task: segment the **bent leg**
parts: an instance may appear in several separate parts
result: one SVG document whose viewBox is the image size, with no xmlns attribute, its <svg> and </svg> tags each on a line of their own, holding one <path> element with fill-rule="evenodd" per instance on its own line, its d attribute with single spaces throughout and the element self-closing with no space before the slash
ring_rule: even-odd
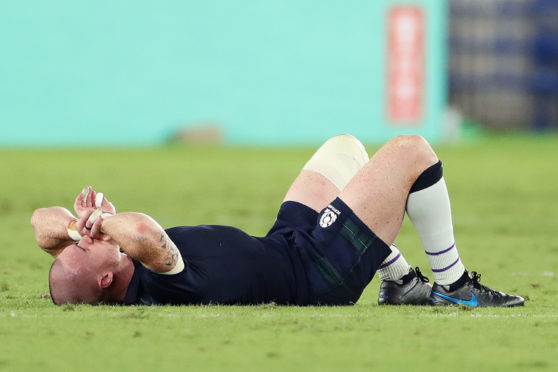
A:
<svg viewBox="0 0 558 372">
<path fill-rule="evenodd" d="M 441 163 L 428 169 L 420 179 L 430 179 L 427 183 L 421 185 L 418 180 L 411 189 L 407 202 L 406 211 L 420 238 L 433 273 L 435 282 L 444 286 L 455 282 L 463 275 L 465 268 L 460 258 L 454 236 L 450 202 L 449 195 L 443 175 Z"/>
<path fill-rule="evenodd" d="M 392 244 L 400 229 L 404 215 L 408 195 L 411 187 L 424 170 L 438 162 L 438 158 L 428 143 L 421 136 L 407 135 L 397 137 L 387 142 L 356 175 L 345 188 L 339 196 L 374 233 L 388 245 Z"/>
<path fill-rule="evenodd" d="M 340 192 L 354 176 L 369 160 L 368 154 L 360 141 L 351 135 L 343 134 L 331 138 L 323 144 L 306 164 L 287 192 L 284 201 L 295 201 L 303 204 L 319 212 L 338 196 Z"/>
</svg>

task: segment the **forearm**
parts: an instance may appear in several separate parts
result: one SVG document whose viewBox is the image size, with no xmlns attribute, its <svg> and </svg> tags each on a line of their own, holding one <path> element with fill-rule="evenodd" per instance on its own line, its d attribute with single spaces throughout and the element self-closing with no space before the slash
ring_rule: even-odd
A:
<svg viewBox="0 0 558 372">
<path fill-rule="evenodd" d="M 55 257 L 66 247 L 73 242 L 69 236 L 67 230 L 68 225 L 71 221 L 76 219 L 68 210 L 62 207 L 51 207 L 49 208 L 42 208 L 35 210 L 31 218 L 31 224 L 35 233 L 35 238 L 40 248 Z"/>
<path fill-rule="evenodd" d="M 179 251 L 160 225 L 150 217 L 141 213 L 129 212 L 114 215 L 106 218 L 102 221 L 101 232 L 110 236 L 121 248 L 128 255 L 138 260 L 149 269 L 155 272 L 163 273 L 173 269 L 180 257 Z"/>
</svg>

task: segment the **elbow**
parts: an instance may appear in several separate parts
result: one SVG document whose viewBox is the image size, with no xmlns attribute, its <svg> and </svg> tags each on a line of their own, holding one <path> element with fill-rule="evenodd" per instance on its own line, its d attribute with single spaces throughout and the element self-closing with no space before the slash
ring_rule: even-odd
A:
<svg viewBox="0 0 558 372">
<path fill-rule="evenodd" d="M 135 220 L 134 225 L 135 234 L 139 236 L 152 236 L 157 233 L 158 229 L 158 225 L 148 216 L 144 214 L 140 213 L 134 213 L 133 215 Z"/>
<path fill-rule="evenodd" d="M 136 222 L 135 226 L 135 230 L 136 234 L 137 235 L 141 236 L 149 234 L 150 230 L 151 230 L 149 226 L 144 222 L 142 221 L 138 221 L 140 222 Z"/>
<path fill-rule="evenodd" d="M 31 217 L 30 222 L 32 228 L 34 232 L 36 242 L 41 248 L 47 244 L 45 240 L 44 231 L 42 224 L 44 225 L 44 214 L 45 208 L 39 208 L 34 211 Z"/>
<path fill-rule="evenodd" d="M 134 235 L 136 242 L 142 245 L 151 244 L 155 242 L 156 236 L 156 232 L 152 226 L 144 221 L 139 221 L 134 224 Z"/>
<path fill-rule="evenodd" d="M 31 226 L 35 229 L 39 222 L 41 218 L 42 214 L 45 209 L 46 208 L 39 208 L 34 211 L 31 217 L 30 222 Z"/>
<path fill-rule="evenodd" d="M 137 221 L 135 221 L 134 225 L 133 233 L 134 239 L 139 246 L 146 247 L 150 247 L 158 245 L 162 238 L 162 233 L 161 228 L 148 217 L 144 215 L 140 215 Z"/>
</svg>

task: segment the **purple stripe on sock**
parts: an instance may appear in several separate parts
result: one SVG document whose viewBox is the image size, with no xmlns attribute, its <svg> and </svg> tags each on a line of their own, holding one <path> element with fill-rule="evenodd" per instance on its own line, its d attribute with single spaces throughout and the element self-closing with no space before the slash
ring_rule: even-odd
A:
<svg viewBox="0 0 558 372">
<path fill-rule="evenodd" d="M 448 248 L 444 250 L 437 252 L 429 252 L 425 251 L 426 254 L 429 255 L 433 256 L 442 254 L 447 252 L 454 248 L 456 244 L 455 243 Z"/>
<path fill-rule="evenodd" d="M 380 265 L 380 269 L 384 268 L 390 265 L 396 261 L 401 255 L 401 253 L 398 253 L 396 257 L 384 264 Z"/>
<path fill-rule="evenodd" d="M 442 272 L 447 270 L 454 266 L 460 259 L 459 256 L 456 261 L 453 262 L 453 263 L 446 267 L 441 269 L 432 269 L 432 272 Z"/>
</svg>

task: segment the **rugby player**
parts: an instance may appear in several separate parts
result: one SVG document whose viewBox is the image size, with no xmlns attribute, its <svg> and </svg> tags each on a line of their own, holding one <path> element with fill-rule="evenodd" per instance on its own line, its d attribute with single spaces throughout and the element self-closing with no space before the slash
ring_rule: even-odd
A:
<svg viewBox="0 0 558 372">
<path fill-rule="evenodd" d="M 274 224 L 266 237 L 253 237 L 234 227 L 222 226 L 180 226 L 164 230 L 154 219 L 140 212 L 117 213 L 112 203 L 88 186 L 76 197 L 74 205 L 77 218 L 62 207 L 41 208 L 34 211 L 31 222 L 38 245 L 55 258 L 49 273 L 50 295 L 55 304 L 76 303 L 99 304 L 249 304 L 268 303 L 300 305 L 344 305 L 355 304 L 377 271 L 382 282 L 378 299 L 379 304 L 494 306 L 516 306 L 525 304 L 522 297 L 505 294 L 480 284 L 480 274 L 468 272 L 460 259 L 454 237 L 449 198 L 441 163 L 431 147 L 422 137 L 411 135 L 399 136 L 389 141 L 370 159 L 363 145 L 351 135 L 338 135 L 324 143 L 306 164 L 287 192 Z M 433 286 L 418 270 L 413 270 L 393 243 L 400 229 L 406 211 L 421 240 L 434 276 Z"/>
</svg>

